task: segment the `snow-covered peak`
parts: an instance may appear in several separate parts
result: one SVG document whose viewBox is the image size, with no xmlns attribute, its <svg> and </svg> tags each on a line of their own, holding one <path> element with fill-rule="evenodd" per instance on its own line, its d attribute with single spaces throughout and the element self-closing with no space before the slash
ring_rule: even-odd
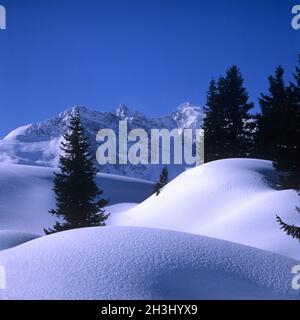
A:
<svg viewBox="0 0 300 320">
<path fill-rule="evenodd" d="M 32 125 L 26 125 L 21 127 L 20 127 L 12 131 L 7 135 L 5 137 L 3 140 L 15 140 L 17 137 L 25 134 L 27 129 Z"/>
<path fill-rule="evenodd" d="M 186 112 L 188 110 L 199 110 L 200 112 L 201 108 L 196 106 L 189 102 L 186 102 L 181 104 L 177 107 L 176 111 L 179 112 Z"/>
<path fill-rule="evenodd" d="M 60 113 L 57 117 L 57 118 L 62 119 L 69 120 L 70 116 L 75 114 L 78 113 L 80 114 L 81 118 L 92 118 L 96 116 L 99 112 L 88 108 L 84 106 L 78 106 L 78 105 L 67 109 L 63 112 Z M 52 120 L 51 118 L 50 121 Z"/>
<path fill-rule="evenodd" d="M 144 118 L 145 116 L 141 112 L 128 108 L 124 103 L 123 105 L 119 105 L 115 112 L 116 115 L 123 120 L 126 119 L 140 118 Z"/>
<path fill-rule="evenodd" d="M 201 125 L 203 117 L 203 112 L 201 108 L 194 105 L 188 102 L 181 104 L 171 115 L 171 116 L 176 122 L 179 128 L 199 128 Z"/>
<path fill-rule="evenodd" d="M 87 113 L 91 110 L 84 106 L 74 105 L 76 106 L 73 106 L 67 109 L 62 113 L 61 114 L 69 115 L 73 114 L 72 115 L 78 112 L 81 114 L 83 114 Z"/>
<path fill-rule="evenodd" d="M 70 108 L 50 119 L 18 128 L 5 137 L 6 138 L 0 141 L 0 162 L 7 161 L 21 164 L 45 166 L 56 166 L 59 158 L 61 140 L 67 129 L 71 115 L 76 112 L 80 113 L 82 123 L 84 127 L 92 149 L 95 153 L 100 144 L 96 142 L 96 136 L 99 130 L 106 128 L 113 129 L 116 134 L 118 134 L 120 120 L 127 120 L 128 124 L 128 131 L 139 127 L 149 133 L 153 129 L 165 129 L 172 130 L 177 128 L 182 129 L 192 128 L 193 129 L 201 127 L 203 115 L 201 109 L 189 103 L 181 104 L 173 113 L 165 116 L 153 118 L 147 117 L 140 112 L 131 109 L 124 105 L 119 106 L 116 111 L 112 112 L 99 111 L 90 109 L 84 106 L 75 106 Z M 160 173 L 161 167 L 151 167 L 151 165 L 144 165 L 128 166 L 114 165 L 108 165 L 100 167 L 102 172 L 110 173 L 138 178 L 143 178 L 151 180 L 156 180 Z M 174 177 L 185 169 L 185 164 L 170 171 L 170 177 Z"/>
</svg>

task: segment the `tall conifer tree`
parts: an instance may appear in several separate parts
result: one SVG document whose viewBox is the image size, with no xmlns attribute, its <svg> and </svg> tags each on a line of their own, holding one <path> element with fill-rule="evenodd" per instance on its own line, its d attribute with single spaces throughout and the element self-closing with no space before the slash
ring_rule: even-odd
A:
<svg viewBox="0 0 300 320">
<path fill-rule="evenodd" d="M 243 84 L 244 81 L 238 68 L 235 65 L 228 69 L 225 77 L 220 77 L 217 83 L 213 80 L 211 81 L 207 96 L 207 102 L 205 108 L 205 115 L 204 120 L 205 160 L 206 162 L 219 159 L 238 157 L 246 157 L 250 155 L 250 151 L 253 143 L 251 125 L 250 121 L 252 117 L 249 112 L 254 104 L 248 102 L 249 98 L 247 91 Z"/>
<path fill-rule="evenodd" d="M 62 153 L 60 159 L 59 165 L 60 173 L 55 173 L 54 186 L 54 190 L 56 198 L 56 208 L 49 211 L 52 215 L 59 217 L 61 221 L 56 223 L 52 229 L 44 230 L 46 234 L 49 234 L 70 229 L 95 226 L 104 226 L 107 216 L 102 208 L 109 202 L 101 198 L 103 191 L 99 189 L 95 181 L 97 171 L 93 164 L 92 158 L 89 152 L 89 144 L 85 136 L 83 127 L 81 123 L 79 111 L 75 110 L 74 114 L 71 116 L 68 131 L 64 136 L 64 140 L 61 144 Z"/>
<path fill-rule="evenodd" d="M 284 140 L 286 140 L 287 121 L 288 117 L 287 96 L 287 91 L 284 82 L 283 76 L 284 72 L 283 68 L 280 66 L 276 69 L 275 76 L 269 76 L 269 90 L 268 94 L 261 94 L 259 101 L 261 108 L 261 114 L 259 117 L 258 145 L 259 149 L 259 155 L 263 158 L 274 161 L 280 152 L 280 147 L 284 145 Z"/>
<path fill-rule="evenodd" d="M 223 81 L 222 77 L 217 84 L 214 79 L 211 80 L 207 95 L 207 101 L 206 105 L 204 109 L 205 116 L 203 122 L 204 135 L 205 157 L 205 162 L 214 161 L 212 160 L 220 159 L 222 156 L 224 144 L 224 136 L 225 118 L 224 109 L 222 109 L 220 105 L 218 89 L 219 83 Z"/>
<path fill-rule="evenodd" d="M 224 105 L 225 115 L 225 147 L 224 158 L 241 157 L 247 157 L 249 153 L 251 141 L 251 137 L 248 128 L 251 117 L 249 111 L 253 108 L 253 104 L 248 102 L 249 98 L 248 92 L 244 86 L 244 81 L 240 72 L 237 66 L 234 65 L 227 71 L 225 80 L 222 86 L 219 87 L 219 91 L 221 103 Z"/>
</svg>

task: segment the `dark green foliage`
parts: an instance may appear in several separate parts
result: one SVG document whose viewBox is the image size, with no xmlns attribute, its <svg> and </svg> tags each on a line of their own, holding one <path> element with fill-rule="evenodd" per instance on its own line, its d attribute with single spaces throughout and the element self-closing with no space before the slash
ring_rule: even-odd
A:
<svg viewBox="0 0 300 320">
<path fill-rule="evenodd" d="M 225 81 L 221 87 L 219 85 L 219 90 L 223 105 L 224 103 L 226 124 L 225 131 L 225 152 L 224 156 L 227 158 L 236 157 L 243 157 L 247 156 L 250 142 L 250 138 L 247 126 L 246 125 L 251 118 L 249 111 L 253 108 L 253 104 L 248 102 L 249 97 L 246 89 L 243 85 L 244 81 L 237 66 L 232 66 L 227 72 Z"/>
<path fill-rule="evenodd" d="M 294 171 L 299 169 L 299 160 L 300 116 L 300 97 L 298 85 L 290 83 L 290 86 L 286 87 L 283 80 L 283 69 L 278 67 L 274 76 L 269 77 L 269 95 L 263 94 L 260 100 L 261 109 L 262 113 L 259 122 L 259 139 L 258 141 L 262 156 L 265 158 L 273 160 L 277 169 L 284 171 Z"/>
<path fill-rule="evenodd" d="M 237 66 L 233 65 L 227 72 L 225 77 L 221 77 L 217 83 L 213 80 L 211 81 L 207 96 L 207 103 L 205 107 L 205 115 L 203 127 L 205 131 L 205 162 L 220 159 L 236 157 L 246 157 L 250 155 L 253 142 L 252 135 L 253 137 L 254 122 L 249 112 L 253 105 L 252 103 L 248 103 L 249 97 L 246 89 L 243 85 L 243 79 Z"/>
<path fill-rule="evenodd" d="M 159 180 L 155 185 L 154 191 L 156 194 L 157 197 L 160 193 L 162 188 L 166 185 L 167 185 L 168 181 L 168 170 L 166 166 L 165 166 L 162 171 L 160 175 L 160 179 Z"/>
<path fill-rule="evenodd" d="M 85 136 L 83 127 L 81 125 L 79 112 L 75 112 L 75 114 L 71 117 L 68 131 L 64 136 L 64 140 L 61 144 L 62 155 L 60 157 L 60 161 L 59 165 L 60 173 L 55 173 L 54 186 L 54 190 L 56 197 L 56 208 L 49 211 L 52 215 L 62 218 L 63 222 L 57 222 L 52 229 L 44 230 L 46 234 L 49 234 L 65 230 L 77 228 L 97 226 L 104 226 L 108 215 L 106 215 L 103 209 L 109 202 L 101 198 L 103 192 L 96 184 L 95 179 L 97 171 L 93 164 L 91 156 L 89 152 L 89 144 Z"/>
<path fill-rule="evenodd" d="M 214 78 L 210 83 L 209 89 L 207 95 L 207 102 L 204 108 L 205 116 L 203 122 L 203 128 L 205 133 L 204 137 L 205 153 L 205 162 L 216 160 L 221 158 L 223 153 L 224 139 L 224 132 L 223 128 L 225 127 L 225 116 L 224 109 L 220 105 L 219 97 L 218 86 Z"/>
<path fill-rule="evenodd" d="M 287 139 L 288 122 L 290 115 L 290 107 L 288 101 L 288 94 L 284 83 L 283 76 L 284 72 L 283 68 L 280 66 L 276 69 L 275 76 L 269 76 L 269 90 L 268 94 L 261 94 L 259 101 L 261 108 L 261 114 L 259 117 L 258 144 L 260 156 L 265 159 L 274 160 L 280 156 L 281 149 L 286 145 Z"/>
<path fill-rule="evenodd" d="M 299 242 L 300 240 L 300 227 L 295 226 L 293 225 L 289 225 L 282 221 L 282 219 L 278 216 L 276 216 L 276 219 L 279 224 L 281 228 L 285 233 L 293 238 L 296 238 Z M 299 208 L 296 209 L 299 211 Z"/>
<path fill-rule="evenodd" d="M 262 123 L 260 127 L 261 140 L 258 142 L 264 141 L 263 147 L 268 146 L 267 151 L 274 161 L 274 165 L 281 173 L 281 183 L 283 188 L 300 190 L 300 67 L 297 65 L 294 77 L 295 83 L 291 82 L 286 88 L 283 81 L 283 69 L 279 67 L 276 72 L 275 77 L 270 77 L 269 81 L 270 83 L 269 95 L 263 96 L 262 105 Z M 300 240 L 300 228 L 294 225 L 290 225 L 284 222 L 281 218 L 277 216 L 277 220 L 280 225 L 281 229 L 285 231 L 291 237 Z M 268 125 L 266 128 L 263 128 L 264 123 Z M 296 208 L 297 212 L 300 212 L 300 208 Z M 299 57 L 299 66 L 300 64 L 300 55 Z M 272 118 L 274 122 L 272 127 Z"/>
</svg>

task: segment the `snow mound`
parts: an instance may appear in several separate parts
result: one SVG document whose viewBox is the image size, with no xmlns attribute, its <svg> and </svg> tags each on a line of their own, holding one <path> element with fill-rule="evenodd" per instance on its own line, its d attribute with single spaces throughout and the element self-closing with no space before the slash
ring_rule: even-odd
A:
<svg viewBox="0 0 300 320">
<path fill-rule="evenodd" d="M 190 234 L 170 231 L 138 228 L 99 227 L 95 228 L 73 230 L 37 239 L 12 249 L 0 252 L 0 264 L 6 268 L 6 290 L 0 290 L 0 299 L 272 299 L 298 299 L 300 292 L 291 289 L 291 269 L 297 261 L 278 255 L 252 248 L 228 242 Z"/>
<path fill-rule="evenodd" d="M 159 228 L 186 232 L 203 235 L 239 243 L 300 259 L 300 243 L 289 237 L 280 229 L 276 219 L 276 214 L 281 216 L 287 222 L 300 225 L 299 215 L 295 212 L 295 207 L 300 205 L 300 198 L 294 190 L 277 190 L 278 176 L 270 161 L 250 159 L 227 159 L 213 162 L 188 170 L 167 185 L 158 197 L 154 195 L 132 209 L 121 214 L 111 216 L 110 224 L 114 225 Z"/>
<path fill-rule="evenodd" d="M 39 236 L 33 234 L 15 231 L 9 230 L 0 230 L 0 250 L 5 250 L 19 245 L 34 239 L 38 238 Z"/>
<path fill-rule="evenodd" d="M 117 215 L 118 214 L 122 214 L 127 211 L 128 211 L 133 208 L 137 206 L 139 204 L 135 203 L 120 203 L 118 204 L 110 205 L 106 207 L 105 206 L 105 210 L 111 214 L 111 216 Z M 107 225 L 109 225 L 111 223 L 112 219 L 110 219 L 107 221 Z"/>
<path fill-rule="evenodd" d="M 0 229 L 5 230 L 14 230 L 25 231 L 31 233 L 43 234 L 43 228 L 47 228 L 53 226 L 55 218 L 48 213 L 48 210 L 55 207 L 55 202 L 53 190 L 53 174 L 54 168 L 10 164 L 0 163 Z M 97 178 L 97 182 L 104 191 L 104 197 L 110 200 L 110 204 L 114 204 L 120 202 L 133 202 L 137 203 L 142 201 L 152 194 L 153 190 L 153 183 L 148 181 L 134 178 L 129 178 L 107 174 L 99 174 Z"/>
</svg>

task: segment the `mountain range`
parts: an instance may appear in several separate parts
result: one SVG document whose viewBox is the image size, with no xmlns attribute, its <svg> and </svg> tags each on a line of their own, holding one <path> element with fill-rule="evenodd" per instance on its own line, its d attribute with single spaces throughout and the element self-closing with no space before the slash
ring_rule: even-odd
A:
<svg viewBox="0 0 300 320">
<path fill-rule="evenodd" d="M 51 167 L 57 167 L 59 159 L 60 150 L 59 146 L 62 140 L 63 135 L 66 133 L 70 117 L 74 112 L 78 111 L 87 136 L 89 140 L 92 150 L 96 155 L 96 150 L 99 144 L 96 140 L 96 135 L 99 130 L 105 128 L 113 129 L 118 135 L 119 121 L 127 119 L 128 131 L 137 128 L 143 129 L 149 133 L 151 129 L 166 129 L 171 130 L 176 128 L 183 129 L 192 129 L 201 128 L 203 117 L 203 112 L 201 108 L 188 103 L 183 103 L 173 113 L 159 117 L 153 118 L 145 116 L 143 113 L 130 109 L 126 105 L 122 105 L 112 112 L 107 112 L 92 110 L 86 107 L 80 106 L 72 107 L 52 118 L 44 121 L 23 126 L 16 129 L 10 133 L 2 140 L 0 140 L 0 162 L 9 162 L 18 164 Z M 151 180 L 157 180 L 163 165 L 144 164 L 134 165 L 130 164 L 124 165 L 117 164 L 113 165 L 108 164 L 99 167 L 101 172 Z M 186 169 L 185 164 L 179 165 L 170 164 L 169 167 L 170 178 L 173 178 Z"/>
</svg>

